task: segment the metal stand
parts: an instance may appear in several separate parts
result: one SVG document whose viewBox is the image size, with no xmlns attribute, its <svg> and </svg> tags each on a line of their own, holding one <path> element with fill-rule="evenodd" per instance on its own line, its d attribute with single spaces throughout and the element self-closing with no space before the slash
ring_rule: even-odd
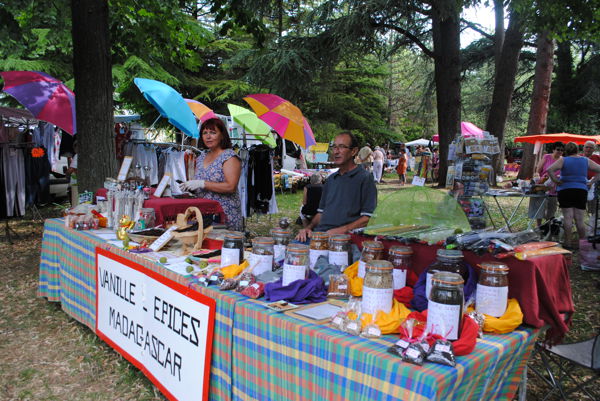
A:
<svg viewBox="0 0 600 401">
<path fill-rule="evenodd" d="M 5 237 L 7 242 L 11 244 L 13 243 L 12 237 L 14 237 L 18 239 L 20 239 L 20 237 L 15 230 L 10 227 L 9 224 L 9 219 L 5 220 L 5 231 L 3 236 Z"/>
</svg>

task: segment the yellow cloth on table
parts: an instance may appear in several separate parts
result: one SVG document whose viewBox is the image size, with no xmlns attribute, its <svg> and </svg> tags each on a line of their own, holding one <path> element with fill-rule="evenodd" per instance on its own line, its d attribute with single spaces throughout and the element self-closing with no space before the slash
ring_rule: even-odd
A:
<svg viewBox="0 0 600 401">
<path fill-rule="evenodd" d="M 350 292 L 352 296 L 360 297 L 362 295 L 363 279 L 358 276 L 358 269 L 359 263 L 358 261 L 347 267 L 344 271 L 344 274 L 348 277 L 348 281 L 350 286 Z"/>
<path fill-rule="evenodd" d="M 412 312 L 402 304 L 394 299 L 391 311 L 389 313 L 385 313 L 382 311 L 377 311 L 376 319 L 375 322 L 383 334 L 399 333 L 399 328 L 402 321 Z M 361 316 L 361 329 L 372 322 L 372 314 L 364 313 Z M 351 319 L 356 319 L 356 313 L 350 312 L 348 316 Z"/>
<path fill-rule="evenodd" d="M 244 262 L 238 265 L 239 264 L 234 264 L 221 268 L 221 272 L 223 273 L 224 279 L 234 278 L 235 277 L 239 275 L 244 269 L 248 267 L 248 261 L 244 261 Z"/>
<path fill-rule="evenodd" d="M 484 332 L 489 332 L 499 334 L 505 334 L 511 332 L 519 326 L 520 326 L 523 320 L 523 314 L 517 299 L 508 299 L 506 312 L 499 318 L 484 314 L 485 318 L 483 329 Z M 470 306 L 469 311 L 475 310 Z"/>
</svg>

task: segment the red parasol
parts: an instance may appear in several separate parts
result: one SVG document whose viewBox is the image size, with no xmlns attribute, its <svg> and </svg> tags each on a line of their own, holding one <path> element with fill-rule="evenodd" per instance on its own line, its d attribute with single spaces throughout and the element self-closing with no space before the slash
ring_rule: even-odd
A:
<svg viewBox="0 0 600 401">
<path fill-rule="evenodd" d="M 579 145 L 583 144 L 587 141 L 593 141 L 597 144 L 600 143 L 600 135 L 579 135 L 567 133 L 556 133 L 554 134 L 545 134 L 524 136 L 515 138 L 514 141 L 515 143 L 522 142 L 534 144 L 537 142 L 545 143 L 562 142 L 564 143 L 573 142 Z"/>
</svg>

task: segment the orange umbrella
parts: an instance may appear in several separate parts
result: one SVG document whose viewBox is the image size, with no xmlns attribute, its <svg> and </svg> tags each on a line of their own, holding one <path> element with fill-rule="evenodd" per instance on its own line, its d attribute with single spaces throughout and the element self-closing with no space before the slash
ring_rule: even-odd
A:
<svg viewBox="0 0 600 401">
<path fill-rule="evenodd" d="M 202 103 L 192 99 L 184 99 L 196 117 L 203 123 L 207 120 L 213 118 L 217 118 L 217 116 L 212 110 Z"/>
<path fill-rule="evenodd" d="M 600 135 L 579 135 L 567 133 L 556 133 L 554 134 L 545 134 L 524 136 L 515 138 L 513 142 L 523 142 L 535 144 L 536 142 L 545 143 L 562 142 L 564 143 L 573 142 L 579 145 L 583 144 L 587 141 L 593 141 L 597 144 L 600 143 Z"/>
</svg>

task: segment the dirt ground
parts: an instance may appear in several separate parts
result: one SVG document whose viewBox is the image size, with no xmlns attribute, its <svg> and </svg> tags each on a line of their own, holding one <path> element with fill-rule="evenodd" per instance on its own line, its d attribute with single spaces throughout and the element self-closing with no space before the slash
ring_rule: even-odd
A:
<svg viewBox="0 0 600 401">
<path fill-rule="evenodd" d="M 43 222 L 33 221 L 30 214 L 23 219 L 11 222 L 10 226 L 20 237 L 10 244 L 0 237 L 0 365 L 0 400 L 161 400 L 165 399 L 144 375 L 104 343 L 87 327 L 78 323 L 62 311 L 59 304 L 50 302 L 36 296 Z M 577 311 L 567 340 L 585 339 L 600 328 L 600 273 L 581 272 L 575 255 L 571 273 L 574 299 Z M 528 400 L 539 400 L 543 390 L 540 380 L 530 373 Z M 40 211 L 44 218 L 59 216 L 58 208 L 46 207 Z M 0 223 L 0 235 L 5 229 L 4 222 Z M 271 225 L 277 221 L 276 217 L 268 221 Z M 595 390 L 600 394 L 600 383 Z M 394 186 L 393 181 L 385 185 Z"/>
</svg>

